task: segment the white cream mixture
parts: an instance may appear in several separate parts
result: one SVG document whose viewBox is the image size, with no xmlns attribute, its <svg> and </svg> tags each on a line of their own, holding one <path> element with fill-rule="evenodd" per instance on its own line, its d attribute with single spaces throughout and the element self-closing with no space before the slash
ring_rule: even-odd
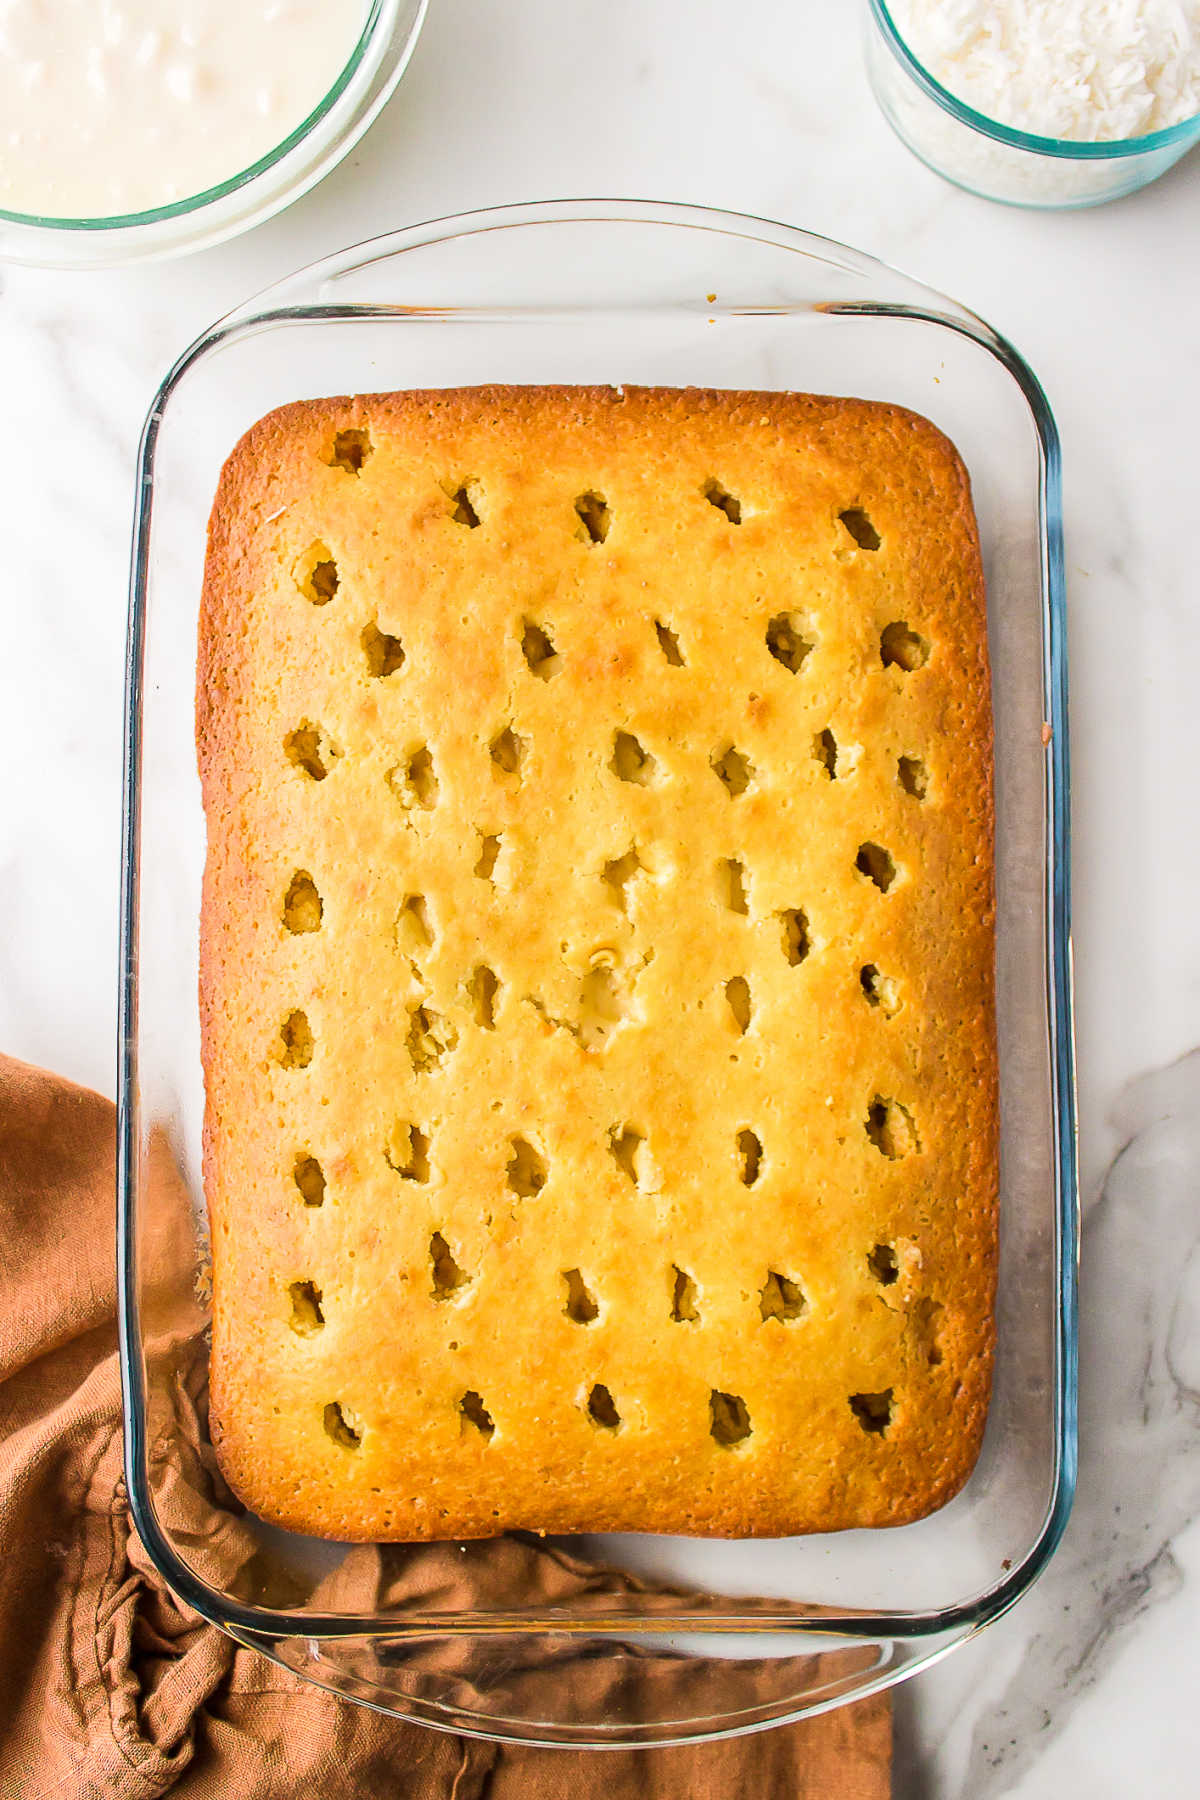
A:
<svg viewBox="0 0 1200 1800">
<path fill-rule="evenodd" d="M 364 24 L 368 0 L 0 0 L 0 209 L 46 216 L 90 218 L 142 211 L 196 195 L 238 174 L 276 147 L 316 108 L 350 57 Z"/>
</svg>

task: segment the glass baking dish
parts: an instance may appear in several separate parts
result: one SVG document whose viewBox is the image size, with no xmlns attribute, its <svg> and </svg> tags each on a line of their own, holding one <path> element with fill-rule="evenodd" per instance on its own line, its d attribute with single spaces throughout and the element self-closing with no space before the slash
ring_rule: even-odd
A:
<svg viewBox="0 0 1200 1800">
<path fill-rule="evenodd" d="M 331 86 L 315 108 L 289 135 L 251 166 L 233 173 L 212 188 L 156 208 L 119 216 L 74 218 L 45 216 L 0 209 L 0 259 L 46 267 L 104 267 L 166 258 L 218 244 L 275 215 L 321 180 L 357 143 L 393 93 L 414 50 L 430 0 L 368 0 L 357 42 L 343 68 L 330 71 Z"/>
<path fill-rule="evenodd" d="M 435 1727 L 532 1742 L 601 1746 L 679 1741 L 750 1730 L 832 1706 L 913 1673 L 1006 1611 L 1044 1567 L 1067 1521 L 1075 1473 L 1076 1202 L 1070 1013 L 1065 633 L 1057 431 L 1036 379 L 1011 347 L 965 309 L 850 249 L 784 226 L 686 207 L 590 202 L 512 208 L 414 227 L 319 263 L 223 320 L 183 355 L 158 392 L 141 443 L 131 577 L 120 1055 L 119 1254 L 127 1477 L 132 1511 L 150 1554 L 176 1593 L 202 1615 L 317 1683 Z M 343 1546 L 294 1537 L 249 1518 L 221 1487 L 205 1432 L 207 1268 L 199 1151 L 202 1096 L 197 999 L 197 927 L 205 835 L 192 739 L 196 627 L 208 510 L 222 460 L 248 425 L 281 402 L 321 394 L 487 382 L 619 382 L 810 390 L 898 401 L 932 417 L 960 447 L 972 475 L 986 563 L 996 723 L 999 1035 L 1002 1101 L 1001 1256 L 995 1389 L 982 1457 L 965 1490 L 938 1515 L 898 1529 L 750 1543 L 632 1536 L 555 1543 L 517 1535 L 461 1546 Z M 184 1179 L 161 1179 L 166 1144 Z"/>
</svg>

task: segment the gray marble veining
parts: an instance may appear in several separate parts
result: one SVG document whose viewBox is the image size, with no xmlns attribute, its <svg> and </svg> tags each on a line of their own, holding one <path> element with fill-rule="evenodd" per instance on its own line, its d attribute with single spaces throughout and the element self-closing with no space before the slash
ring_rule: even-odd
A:
<svg viewBox="0 0 1200 1800">
<path fill-rule="evenodd" d="M 999 1795 L 1041 1793 L 1041 1784 L 1028 1785 L 1049 1742 L 1069 1730 L 1076 1709 L 1104 1677 L 1150 1610 L 1183 1596 L 1196 1638 L 1200 1640 L 1200 1601 L 1175 1553 L 1175 1540 L 1200 1518 L 1200 1049 L 1165 1069 L 1133 1081 L 1114 1111 L 1123 1142 L 1084 1221 L 1080 1278 L 1085 1299 L 1080 1338 L 1080 1465 L 1076 1504 L 1062 1544 L 1044 1577 L 999 1631 L 1020 1633 L 1021 1656 L 999 1681 L 976 1693 L 963 1768 L 946 1767 L 932 1780 L 922 1733 L 911 1741 L 905 1731 L 898 1794 L 918 1800 L 998 1800 Z M 947 1686 L 970 1673 L 966 1659 L 961 1668 L 946 1665 Z M 920 1710 L 924 1694 L 916 1688 L 899 1703 Z M 1156 1791 L 1183 1794 L 1186 1788 L 1167 1786 Z"/>
</svg>

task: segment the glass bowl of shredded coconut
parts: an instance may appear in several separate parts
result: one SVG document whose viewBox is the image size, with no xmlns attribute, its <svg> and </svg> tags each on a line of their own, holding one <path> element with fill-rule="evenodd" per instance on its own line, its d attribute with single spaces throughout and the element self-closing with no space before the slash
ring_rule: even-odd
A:
<svg viewBox="0 0 1200 1800">
<path fill-rule="evenodd" d="M 1200 0 L 868 0 L 866 48 L 869 79 L 884 116 L 911 150 L 942 176 L 984 197 L 1013 204 L 1051 208 L 1086 207 L 1130 193 L 1156 178 L 1200 141 Z"/>
</svg>

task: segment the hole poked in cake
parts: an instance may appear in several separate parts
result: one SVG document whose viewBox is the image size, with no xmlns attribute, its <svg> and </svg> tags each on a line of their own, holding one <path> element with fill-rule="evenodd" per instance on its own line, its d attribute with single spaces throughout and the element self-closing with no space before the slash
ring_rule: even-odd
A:
<svg viewBox="0 0 1200 1800">
<path fill-rule="evenodd" d="M 928 789 L 928 772 L 925 762 L 918 756 L 901 756 L 898 760 L 897 770 L 899 785 L 905 793 L 920 801 L 925 800 Z"/>
<path fill-rule="evenodd" d="M 440 789 L 432 753 L 427 745 L 421 744 L 412 750 L 401 763 L 389 770 L 386 779 L 391 790 L 407 809 L 432 810 L 436 804 Z"/>
<path fill-rule="evenodd" d="M 839 513 L 839 521 L 858 547 L 872 552 L 879 549 L 882 541 L 880 536 L 866 512 L 860 508 L 848 508 Z"/>
<path fill-rule="evenodd" d="M 593 1385 L 588 1394 L 586 1408 L 588 1416 L 594 1425 L 603 1429 L 614 1432 L 620 1428 L 621 1419 L 610 1390 L 605 1384 L 598 1383 Z"/>
<path fill-rule="evenodd" d="M 570 1320 L 579 1325 L 588 1325 L 595 1321 L 599 1314 L 599 1307 L 596 1298 L 585 1282 L 581 1272 L 577 1267 L 563 1272 L 563 1279 L 566 1285 L 567 1293 L 563 1311 Z"/>
<path fill-rule="evenodd" d="M 635 735 L 619 729 L 614 735 L 613 750 L 610 766 L 615 775 L 622 781 L 641 786 L 648 786 L 655 778 L 657 766 L 656 759 L 641 743 Z"/>
<path fill-rule="evenodd" d="M 761 1140 L 752 1128 L 743 1128 L 738 1132 L 736 1141 L 739 1179 L 744 1186 L 751 1187 L 758 1181 L 762 1169 L 763 1147 Z"/>
<path fill-rule="evenodd" d="M 397 1121 L 389 1133 L 384 1152 L 385 1161 L 392 1170 L 406 1180 L 424 1184 L 430 1180 L 430 1165 L 429 1160 L 430 1138 L 418 1125 L 405 1121 Z"/>
<path fill-rule="evenodd" d="M 608 1133 L 609 1151 L 618 1168 L 634 1186 L 639 1185 L 639 1160 L 645 1141 L 645 1134 L 631 1124 L 613 1125 Z"/>
<path fill-rule="evenodd" d="M 495 1432 L 495 1423 L 477 1391 L 469 1390 L 463 1394 L 459 1404 L 459 1410 L 463 1431 L 475 1430 L 486 1440 L 491 1440 Z"/>
<path fill-rule="evenodd" d="M 736 497 L 715 477 L 709 477 L 703 485 L 702 492 L 709 504 L 724 515 L 731 524 L 739 526 L 742 521 L 742 508 L 740 500 Z"/>
<path fill-rule="evenodd" d="M 414 1073 L 430 1073 L 440 1068 L 444 1060 L 456 1047 L 458 1039 L 457 1029 L 451 1020 L 423 1003 L 411 1011 L 406 1047 Z"/>
<path fill-rule="evenodd" d="M 578 538 L 593 545 L 605 542 L 609 533 L 611 522 L 611 512 L 605 497 L 597 491 L 589 491 L 577 497 L 574 503 L 574 509 L 580 522 L 575 532 Z"/>
<path fill-rule="evenodd" d="M 283 905 L 283 921 L 288 932 L 296 935 L 319 931 L 323 914 L 323 903 L 311 875 L 305 870 L 296 870 L 286 892 Z"/>
<path fill-rule="evenodd" d="M 293 1167 L 293 1180 L 306 1206 L 323 1206 L 326 1190 L 326 1182 L 323 1170 L 318 1160 L 307 1152 L 301 1152 L 296 1155 Z"/>
<path fill-rule="evenodd" d="M 883 974 L 875 964 L 869 963 L 861 968 L 859 977 L 862 990 L 869 1004 L 882 1010 L 885 1016 L 892 1017 L 899 1008 L 899 993 L 896 980 Z"/>
<path fill-rule="evenodd" d="M 635 848 L 631 847 L 625 854 L 605 863 L 601 872 L 603 880 L 621 911 L 628 910 L 628 884 L 645 869 Z"/>
<path fill-rule="evenodd" d="M 481 509 L 483 491 L 480 483 L 475 477 L 457 481 L 451 479 L 441 483 L 442 489 L 451 503 L 451 519 L 456 523 L 470 529 L 477 529 L 482 522 Z"/>
<path fill-rule="evenodd" d="M 431 1297 L 438 1302 L 447 1300 L 471 1283 L 471 1278 L 456 1260 L 442 1231 L 435 1231 L 431 1236 L 429 1250 L 433 1284 Z"/>
<path fill-rule="evenodd" d="M 751 1435 L 752 1427 L 746 1402 L 739 1396 L 714 1389 L 710 1393 L 710 1432 L 715 1442 L 722 1447 L 734 1448 L 748 1440 Z"/>
<path fill-rule="evenodd" d="M 300 1009 L 295 1009 L 286 1016 L 280 1028 L 280 1044 L 278 1059 L 282 1067 L 287 1069 L 306 1068 L 311 1063 L 315 1048 L 315 1039 L 306 1013 Z"/>
<path fill-rule="evenodd" d="M 430 949 L 434 945 L 435 935 L 426 897 L 418 892 L 406 896 L 398 912 L 395 925 L 395 940 L 397 948 L 404 953 L 410 955 Z"/>
<path fill-rule="evenodd" d="M 698 1293 L 697 1285 L 693 1277 L 677 1265 L 672 1264 L 670 1271 L 670 1317 L 673 1322 L 699 1323 Z"/>
<path fill-rule="evenodd" d="M 324 780 L 341 752 L 326 736 L 322 727 L 306 720 L 284 737 L 284 748 L 288 761 L 315 782 Z"/>
<path fill-rule="evenodd" d="M 873 1279 L 882 1286 L 892 1286 L 899 1278 L 899 1263 L 895 1247 L 889 1242 L 879 1242 L 873 1246 L 867 1257 L 868 1269 Z"/>
<path fill-rule="evenodd" d="M 560 659 L 551 638 L 544 627 L 528 619 L 524 619 L 521 643 L 522 654 L 531 672 L 541 680 L 548 681 L 559 669 Z"/>
<path fill-rule="evenodd" d="M 467 983 L 467 992 L 472 1005 L 475 1023 L 489 1031 L 495 1028 L 496 1003 L 501 984 L 495 972 L 489 966 L 480 964 L 472 972 Z"/>
<path fill-rule="evenodd" d="M 546 1183 L 548 1173 L 546 1161 L 539 1151 L 525 1137 L 515 1136 L 510 1140 L 511 1156 L 506 1166 L 507 1183 L 512 1192 L 520 1198 L 531 1198 L 540 1193 Z"/>
<path fill-rule="evenodd" d="M 710 757 L 710 765 L 732 800 L 745 794 L 753 779 L 755 771 L 748 757 L 732 745 L 727 745 Z"/>
<path fill-rule="evenodd" d="M 789 966 L 798 966 L 806 960 L 812 949 L 811 931 L 806 913 L 800 908 L 785 909 L 781 914 L 782 935 L 785 958 Z"/>
<path fill-rule="evenodd" d="M 489 745 L 489 754 L 494 768 L 502 774 L 519 776 L 527 748 L 527 740 L 517 734 L 510 724 L 504 728 L 494 737 Z"/>
<path fill-rule="evenodd" d="M 921 1147 L 914 1120 L 908 1109 L 897 1100 L 876 1095 L 871 1101 L 865 1125 L 866 1135 L 883 1156 L 890 1160 L 898 1160 L 920 1151 Z"/>
<path fill-rule="evenodd" d="M 931 650 L 930 642 L 912 629 L 906 621 L 895 621 L 888 624 L 881 633 L 880 644 L 881 661 L 885 667 L 895 667 L 904 672 L 913 672 L 928 663 Z"/>
<path fill-rule="evenodd" d="M 825 728 L 813 738 L 813 758 L 823 767 L 829 779 L 836 779 L 838 772 L 838 747 L 836 739 L 831 729 Z"/>
<path fill-rule="evenodd" d="M 768 622 L 765 640 L 770 654 L 783 668 L 797 675 L 815 648 L 815 639 L 809 634 L 807 623 L 798 613 L 781 611 Z"/>
<path fill-rule="evenodd" d="M 360 1447 L 363 1435 L 363 1423 L 357 1414 L 342 1402 L 332 1401 L 324 1405 L 323 1420 L 325 1432 L 334 1443 L 343 1449 L 353 1451 Z"/>
<path fill-rule="evenodd" d="M 346 427 L 335 432 L 330 452 L 325 459 L 329 465 L 356 476 L 360 474 L 365 463 L 373 453 L 373 446 L 368 428 L 363 427 Z"/>
<path fill-rule="evenodd" d="M 807 1310 L 808 1303 L 799 1283 L 794 1279 L 774 1270 L 769 1270 L 759 1296 L 760 1315 L 763 1322 L 774 1319 L 784 1323 L 794 1322 L 802 1317 Z"/>
<path fill-rule="evenodd" d="M 875 1435 L 884 1435 L 892 1422 L 893 1408 L 893 1389 L 889 1388 L 876 1392 L 863 1392 L 849 1396 L 849 1406 L 864 1432 Z"/>
<path fill-rule="evenodd" d="M 491 834 L 481 836 L 480 853 L 474 867 L 474 874 L 481 879 L 493 881 L 498 857 L 501 849 L 502 834 Z"/>
<path fill-rule="evenodd" d="M 370 621 L 363 629 L 360 635 L 360 643 L 365 657 L 368 673 L 374 679 L 385 679 L 401 669 L 405 661 L 405 652 L 400 638 L 384 632 L 375 621 Z"/>
<path fill-rule="evenodd" d="M 291 1304 L 290 1328 L 300 1336 L 311 1336 L 323 1328 L 325 1321 L 321 1305 L 322 1291 L 310 1280 L 298 1280 L 289 1284 L 288 1293 Z"/>
<path fill-rule="evenodd" d="M 738 858 L 722 858 L 717 865 L 717 881 L 719 897 L 724 907 L 734 913 L 745 917 L 748 913 L 748 900 L 745 865 Z"/>
<path fill-rule="evenodd" d="M 887 893 L 895 881 L 897 870 L 893 857 L 885 848 L 872 842 L 866 842 L 860 846 L 855 859 L 855 867 L 859 873 L 868 879 L 883 893 Z"/>
<path fill-rule="evenodd" d="M 673 629 L 660 620 L 655 620 L 655 631 L 659 647 L 668 665 L 675 667 L 685 667 L 685 659 L 682 653 L 678 636 Z"/>
<path fill-rule="evenodd" d="M 724 991 L 734 1023 L 740 1035 L 744 1035 L 750 1024 L 752 1013 L 750 990 L 748 982 L 744 976 L 734 976 L 725 983 Z"/>
<path fill-rule="evenodd" d="M 586 1051 L 601 1051 L 612 1034 L 627 1018 L 629 1009 L 625 988 L 616 968 L 612 951 L 603 949 L 593 953 L 590 965 L 581 980 L 578 1023 L 575 1029 L 580 1043 Z"/>
<path fill-rule="evenodd" d="M 585 1052 L 598 1054 L 604 1051 L 611 1035 L 629 1018 L 637 1015 L 634 998 L 638 982 L 655 957 L 654 948 L 648 949 L 626 966 L 619 966 L 618 951 L 609 945 L 601 946 L 591 953 L 579 984 L 578 1006 L 574 1017 L 557 1016 L 550 1011 L 544 999 L 534 994 L 521 995 L 521 1003 L 529 1006 L 548 1030 L 563 1032 L 574 1038 Z"/>
<path fill-rule="evenodd" d="M 301 594 L 314 606 L 323 606 L 331 602 L 338 590 L 340 583 L 338 568 L 332 552 L 324 542 L 318 541 L 313 543 L 299 560 L 295 569 L 295 580 Z"/>
</svg>

